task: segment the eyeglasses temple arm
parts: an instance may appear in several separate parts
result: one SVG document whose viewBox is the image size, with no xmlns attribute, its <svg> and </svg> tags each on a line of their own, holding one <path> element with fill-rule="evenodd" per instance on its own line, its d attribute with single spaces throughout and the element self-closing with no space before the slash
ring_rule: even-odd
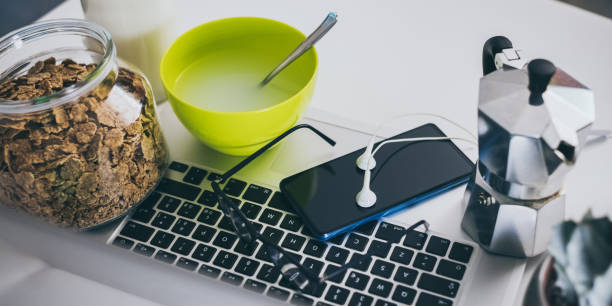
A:
<svg viewBox="0 0 612 306">
<path fill-rule="evenodd" d="M 222 175 L 219 184 L 221 184 L 247 165 L 256 158 L 290 134 L 295 131 L 299 129 L 306 128 L 310 130 L 319 136 L 329 144 L 332 146 L 335 146 L 336 142 L 329 137 L 324 134 L 320 131 L 312 126 L 307 124 L 301 124 L 293 127 L 288 130 L 268 143 L 251 155 L 246 158 L 229 170 Z"/>
<path fill-rule="evenodd" d="M 259 232 L 254 226 L 247 218 L 244 214 L 232 201 L 224 192 L 222 192 L 217 182 L 213 181 L 211 184 L 214 192 L 218 198 L 219 206 L 224 215 L 228 217 L 234 226 L 237 234 L 241 237 L 243 237 L 244 233 L 241 228 L 239 229 L 240 224 L 237 224 L 235 218 L 231 217 L 225 211 L 224 206 L 228 206 L 226 207 L 235 209 L 232 213 L 239 217 L 241 222 L 243 223 L 247 230 L 248 234 L 252 236 L 251 239 L 257 239 L 261 236 Z"/>
</svg>

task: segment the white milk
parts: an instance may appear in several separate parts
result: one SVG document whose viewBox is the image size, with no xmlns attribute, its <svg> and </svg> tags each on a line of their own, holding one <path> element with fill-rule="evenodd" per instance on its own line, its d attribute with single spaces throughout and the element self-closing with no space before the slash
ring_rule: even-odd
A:
<svg viewBox="0 0 612 306">
<path fill-rule="evenodd" d="M 165 100 L 166 96 L 161 82 L 159 68 L 162 55 L 172 42 L 175 34 L 175 15 L 174 1 L 160 0 L 81 0 L 86 18 L 102 26 L 109 31 L 117 48 L 118 57 L 134 65 L 144 73 L 153 87 L 153 91 L 157 102 Z"/>
</svg>

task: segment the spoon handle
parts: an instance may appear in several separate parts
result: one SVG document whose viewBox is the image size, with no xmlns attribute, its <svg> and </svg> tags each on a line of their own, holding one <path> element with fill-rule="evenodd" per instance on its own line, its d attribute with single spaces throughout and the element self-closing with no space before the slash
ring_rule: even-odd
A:
<svg viewBox="0 0 612 306">
<path fill-rule="evenodd" d="M 337 14 L 331 11 L 324 20 L 315 31 L 310 34 L 298 47 L 285 58 L 283 62 L 271 71 L 264 79 L 261 83 L 262 86 L 266 84 L 271 80 L 279 73 L 295 60 L 307 51 L 322 37 L 334 26 L 337 21 Z"/>
</svg>

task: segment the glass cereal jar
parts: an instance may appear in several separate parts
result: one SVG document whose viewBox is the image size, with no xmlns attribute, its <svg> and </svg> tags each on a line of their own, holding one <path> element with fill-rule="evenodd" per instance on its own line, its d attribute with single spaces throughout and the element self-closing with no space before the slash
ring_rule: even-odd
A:
<svg viewBox="0 0 612 306">
<path fill-rule="evenodd" d="M 30 25 L 8 34 L 0 40 L 0 203 L 21 209 L 32 215 L 62 226 L 80 229 L 89 229 L 121 216 L 145 198 L 159 182 L 167 166 L 168 151 L 158 120 L 151 88 L 146 78 L 139 72 L 117 60 L 115 48 L 108 32 L 98 25 L 80 20 L 60 19 Z"/>
</svg>

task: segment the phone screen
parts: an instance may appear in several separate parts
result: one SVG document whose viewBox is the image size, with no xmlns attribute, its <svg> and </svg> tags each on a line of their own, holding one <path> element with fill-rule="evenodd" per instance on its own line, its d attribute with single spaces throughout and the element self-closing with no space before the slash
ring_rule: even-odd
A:
<svg viewBox="0 0 612 306">
<path fill-rule="evenodd" d="M 375 155 L 376 165 L 371 174 L 371 189 L 377 194 L 377 202 L 370 208 L 361 208 L 356 203 L 356 195 L 362 189 L 364 171 L 357 167 L 356 160 L 364 152 L 365 148 L 353 152 L 281 180 L 280 189 L 315 237 L 322 239 L 328 239 L 351 230 L 359 225 L 392 213 L 419 202 L 466 182 L 475 166 L 466 155 L 450 141 L 422 141 L 385 144 Z M 442 137 L 446 136 L 435 124 L 426 124 L 391 138 L 434 137 Z"/>
</svg>

